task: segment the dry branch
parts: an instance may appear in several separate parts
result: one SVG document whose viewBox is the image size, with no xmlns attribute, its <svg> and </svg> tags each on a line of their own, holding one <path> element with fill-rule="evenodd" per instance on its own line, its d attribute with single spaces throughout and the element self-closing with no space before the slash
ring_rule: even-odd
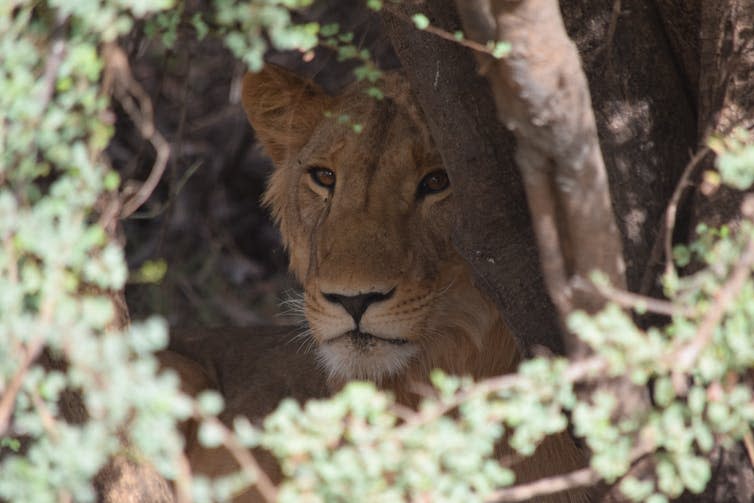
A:
<svg viewBox="0 0 754 503">
<path fill-rule="evenodd" d="M 576 281 L 573 285 L 575 289 L 579 289 L 595 291 L 601 295 L 607 300 L 614 303 L 623 308 L 630 309 L 636 311 L 647 311 L 654 314 L 669 316 L 693 316 L 696 312 L 692 309 L 684 308 L 676 305 L 668 301 L 634 293 L 607 285 L 598 284 L 588 281 Z"/>
<path fill-rule="evenodd" d="M 421 29 L 443 39 L 457 44 L 483 54 L 487 54 L 494 57 L 495 51 L 485 44 L 480 43 L 476 41 L 468 39 L 462 36 L 458 36 L 445 30 L 431 24 Z M 413 25 L 413 20 L 404 12 L 395 6 L 388 4 L 384 6 L 385 11 L 406 23 Z"/>
<path fill-rule="evenodd" d="M 565 474 L 541 479 L 531 483 L 520 485 L 498 490 L 487 497 L 485 501 L 489 503 L 496 503 L 530 501 L 535 498 L 552 494 L 576 488 L 592 486 L 600 481 L 601 477 L 592 468 L 584 468 L 573 472 Z"/>
<path fill-rule="evenodd" d="M 14 408 L 16 399 L 23 385 L 27 372 L 34 361 L 41 355 L 46 343 L 46 339 L 42 336 L 31 341 L 22 352 L 23 354 L 21 364 L 14 374 L 9 384 L 3 391 L 2 398 L 0 398 L 0 436 L 6 436 L 10 425 L 10 421 Z"/>
<path fill-rule="evenodd" d="M 45 63 L 45 69 L 41 80 L 44 84 L 39 95 L 40 109 L 46 108 L 54 93 L 60 66 L 66 54 L 66 44 L 64 32 L 67 25 L 68 15 L 57 14 L 56 27 L 50 43 L 50 49 L 48 57 Z"/>
<path fill-rule="evenodd" d="M 170 145 L 154 124 L 152 103 L 148 94 L 132 75 L 127 56 L 120 47 L 115 44 L 111 43 L 106 45 L 103 51 L 104 59 L 107 63 L 103 86 L 106 92 L 112 92 L 119 101 L 144 138 L 151 143 L 156 153 L 156 158 L 148 177 L 130 198 L 123 203 L 120 217 L 125 218 L 134 213 L 149 197 L 157 186 L 165 171 L 171 150 Z"/>
<path fill-rule="evenodd" d="M 277 489 L 275 485 L 257 461 L 252 452 L 242 445 L 232 430 L 215 417 L 204 418 L 205 423 L 211 424 L 222 433 L 222 443 L 227 450 L 231 453 L 240 466 L 241 470 L 251 480 L 255 481 L 255 486 L 266 502 L 271 503 L 277 501 Z M 201 415 L 197 415 L 197 419 L 202 419 Z"/>
<path fill-rule="evenodd" d="M 710 152 L 710 149 L 705 147 L 695 154 L 686 167 L 679 181 L 666 210 L 664 222 L 664 229 L 659 237 L 663 237 L 663 245 L 666 263 L 665 274 L 670 274 L 675 273 L 675 268 L 672 253 L 672 244 L 679 204 L 682 197 L 690 182 L 691 178 L 700 164 Z"/>
<path fill-rule="evenodd" d="M 192 499 L 191 494 L 191 484 L 193 476 L 190 464 L 188 459 L 184 452 L 180 452 L 176 461 L 177 474 L 175 481 L 175 491 L 176 503 L 191 503 Z"/>
<path fill-rule="evenodd" d="M 499 119 L 513 131 L 517 144 L 516 162 L 522 173 L 539 247 L 546 283 L 562 320 L 575 309 L 597 310 L 605 303 L 600 295 L 573 289 L 573 281 L 588 277 L 593 270 L 601 270 L 615 287 L 625 288 L 625 276 L 621 239 L 613 214 L 604 162 L 601 154 L 588 86 L 576 48 L 566 33 L 556 0 L 527 0 L 490 2 L 456 2 L 464 24 L 476 40 L 504 40 L 512 45 L 511 54 L 495 63 L 484 62 L 496 102 Z M 569 336 L 569 352 L 579 353 L 580 342 Z"/>
</svg>

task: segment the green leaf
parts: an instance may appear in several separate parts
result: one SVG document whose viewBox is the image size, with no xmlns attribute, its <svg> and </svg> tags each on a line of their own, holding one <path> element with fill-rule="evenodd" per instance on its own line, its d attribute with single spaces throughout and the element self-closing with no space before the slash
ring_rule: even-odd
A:
<svg viewBox="0 0 754 503">
<path fill-rule="evenodd" d="M 654 387 L 654 399 L 657 404 L 662 407 L 667 407 L 675 398 L 675 394 L 673 385 L 669 377 L 664 376 L 655 380 Z"/>
<path fill-rule="evenodd" d="M 105 190 L 110 191 L 115 191 L 119 186 L 121 181 L 119 173 L 115 171 L 109 171 L 105 176 L 104 183 L 103 183 Z"/>
<path fill-rule="evenodd" d="M 620 489 L 623 494 L 633 501 L 638 502 L 644 502 L 649 496 L 653 494 L 654 488 L 654 482 L 651 480 L 640 480 L 632 476 L 627 476 L 620 482 Z"/>
<path fill-rule="evenodd" d="M 711 471 L 709 461 L 705 458 L 689 455 L 681 457 L 677 460 L 678 466 L 678 472 L 684 484 L 689 491 L 695 494 L 700 494 L 705 488 L 711 476 Z"/>
<path fill-rule="evenodd" d="M 21 444 L 19 440 L 15 438 L 5 437 L 0 439 L 0 447 L 4 448 L 8 448 L 14 452 L 18 452 L 21 448 Z"/>
<path fill-rule="evenodd" d="M 331 37 L 337 35 L 340 30 L 340 27 L 338 23 L 331 23 L 322 25 L 319 31 L 321 37 Z"/>
<path fill-rule="evenodd" d="M 690 263 L 691 259 L 691 252 L 689 248 L 683 245 L 677 245 L 673 247 L 673 258 L 676 263 L 679 267 L 685 267 Z"/>
<path fill-rule="evenodd" d="M 167 273 L 167 262 L 162 259 L 157 260 L 148 260 L 141 266 L 139 270 L 131 275 L 129 282 L 133 284 L 156 284 L 161 282 Z"/>
<path fill-rule="evenodd" d="M 207 390 L 200 393 L 197 397 L 197 405 L 201 413 L 208 416 L 213 416 L 222 412 L 224 405 L 224 401 L 222 397 L 217 391 Z"/>
<path fill-rule="evenodd" d="M 412 15 L 412 20 L 417 28 L 421 30 L 425 30 L 430 24 L 430 22 L 426 15 L 420 13 Z"/>
<path fill-rule="evenodd" d="M 201 13 L 197 12 L 191 17 L 191 22 L 196 32 L 198 40 L 202 40 L 206 37 L 209 32 L 209 27 L 204 20 Z"/>
<path fill-rule="evenodd" d="M 493 47 L 492 52 L 492 56 L 497 59 L 501 59 L 509 54 L 512 48 L 511 44 L 507 42 L 496 42 Z"/>
<path fill-rule="evenodd" d="M 223 444 L 225 433 L 220 425 L 214 420 L 206 421 L 201 423 L 198 433 L 198 439 L 203 446 L 210 448 L 216 448 Z"/>
<path fill-rule="evenodd" d="M 233 429 L 239 440 L 245 447 L 250 448 L 258 446 L 261 440 L 261 432 L 254 427 L 246 417 L 240 416 L 234 419 L 233 425 Z"/>
</svg>

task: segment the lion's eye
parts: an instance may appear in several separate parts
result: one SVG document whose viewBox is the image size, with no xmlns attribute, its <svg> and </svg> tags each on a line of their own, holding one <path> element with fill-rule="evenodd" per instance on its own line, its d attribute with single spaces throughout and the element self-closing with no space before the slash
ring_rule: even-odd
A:
<svg viewBox="0 0 754 503">
<path fill-rule="evenodd" d="M 326 188 L 330 189 L 334 188 L 336 180 L 336 176 L 334 172 L 327 168 L 316 166 L 308 168 L 308 172 L 314 182 L 319 185 Z"/>
<path fill-rule="evenodd" d="M 419 184 L 417 194 L 419 196 L 441 192 L 448 188 L 450 182 L 446 172 L 443 170 L 438 170 L 430 173 L 423 178 Z"/>
</svg>

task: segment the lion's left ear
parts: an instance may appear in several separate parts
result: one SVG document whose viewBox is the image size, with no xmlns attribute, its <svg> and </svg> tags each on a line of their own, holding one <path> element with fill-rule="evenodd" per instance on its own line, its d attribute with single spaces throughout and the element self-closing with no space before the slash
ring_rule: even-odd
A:
<svg viewBox="0 0 754 503">
<path fill-rule="evenodd" d="M 279 67 L 267 64 L 259 73 L 248 73 L 244 76 L 242 96 L 243 107 L 256 134 L 277 167 L 282 166 L 290 155 L 299 151 L 308 140 L 317 124 L 321 121 L 332 100 L 324 91 L 315 84 Z"/>
</svg>

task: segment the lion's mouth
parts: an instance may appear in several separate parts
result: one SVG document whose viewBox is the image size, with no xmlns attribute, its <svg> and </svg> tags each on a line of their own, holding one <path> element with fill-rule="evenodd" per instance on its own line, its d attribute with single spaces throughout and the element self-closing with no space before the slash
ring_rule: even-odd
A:
<svg viewBox="0 0 754 503">
<path fill-rule="evenodd" d="M 345 379 L 363 379 L 378 382 L 387 376 L 396 375 L 403 372 L 418 352 L 419 348 L 415 342 L 401 338 L 380 336 L 354 329 L 330 339 L 319 345 L 318 352 L 321 360 L 332 375 Z"/>
<path fill-rule="evenodd" d="M 410 343 L 408 340 L 399 338 L 387 338 L 378 336 L 358 330 L 352 330 L 333 340 L 342 339 L 348 339 L 356 347 L 363 349 L 373 346 L 381 342 L 393 345 L 400 346 Z"/>
</svg>

